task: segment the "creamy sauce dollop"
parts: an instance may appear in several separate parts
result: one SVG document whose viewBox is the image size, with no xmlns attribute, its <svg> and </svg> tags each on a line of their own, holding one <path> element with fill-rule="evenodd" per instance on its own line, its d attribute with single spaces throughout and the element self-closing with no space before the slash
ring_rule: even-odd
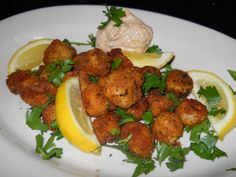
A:
<svg viewBox="0 0 236 177">
<path fill-rule="evenodd" d="M 126 16 L 121 19 L 123 23 L 122 23 L 120 27 L 115 27 L 113 21 L 110 21 L 108 25 L 103 29 L 102 30 L 98 30 L 96 34 L 96 47 L 101 49 L 106 52 L 110 51 L 113 48 L 120 48 L 123 50 L 133 51 L 141 53 L 145 52 L 149 46 L 153 36 L 153 33 L 152 28 L 145 24 L 142 20 L 138 18 L 129 11 L 130 10 L 125 9 Z"/>
</svg>

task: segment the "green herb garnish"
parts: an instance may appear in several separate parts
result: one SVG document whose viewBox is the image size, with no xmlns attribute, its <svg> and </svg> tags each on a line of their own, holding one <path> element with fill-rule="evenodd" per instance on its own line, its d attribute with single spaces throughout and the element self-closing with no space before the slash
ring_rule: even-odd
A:
<svg viewBox="0 0 236 177">
<path fill-rule="evenodd" d="M 226 112 L 227 111 L 223 108 L 219 109 L 215 107 L 211 107 L 209 111 L 208 109 L 208 115 L 213 116 L 217 116 L 219 114 L 225 114 Z"/>
<path fill-rule="evenodd" d="M 96 76 L 89 75 L 89 79 L 90 83 L 96 83 L 94 84 L 98 83 L 99 79 L 99 78 L 100 77 Z"/>
<path fill-rule="evenodd" d="M 196 93 L 200 96 L 204 96 L 205 97 L 207 101 L 210 106 L 211 107 L 217 104 L 221 101 L 221 99 L 220 95 L 215 86 L 208 86 L 205 88 L 204 89 L 201 85 L 200 87 L 200 90 Z"/>
<path fill-rule="evenodd" d="M 61 158 L 62 152 L 63 154 L 63 149 L 61 148 L 57 148 L 54 142 L 54 136 L 52 136 L 48 139 L 46 143 L 44 145 L 44 137 L 40 134 L 39 133 L 36 137 L 36 149 L 35 151 L 36 153 L 40 153 L 42 157 L 42 159 L 47 160 L 48 160 L 54 157 L 55 158 Z"/>
<path fill-rule="evenodd" d="M 231 70 L 229 69 L 227 70 L 233 79 L 235 82 L 236 80 L 236 71 L 235 70 Z"/>
<path fill-rule="evenodd" d="M 190 147 L 191 151 L 192 151 L 201 158 L 209 160 L 215 160 L 215 158 L 219 158 L 225 156 L 227 157 L 227 154 L 223 151 L 219 149 L 216 145 L 218 138 L 213 129 L 211 129 L 211 125 L 208 119 L 202 123 L 193 127 L 191 130 L 190 137 L 191 144 Z"/>
<path fill-rule="evenodd" d="M 146 50 L 146 53 L 151 53 L 162 54 L 163 53 L 161 49 L 160 49 L 158 45 L 153 44 L 153 45 Z"/>
<path fill-rule="evenodd" d="M 119 121 L 119 125 L 122 125 L 129 122 L 133 122 L 135 119 L 133 115 L 127 113 L 125 110 L 118 107 L 115 111 L 115 113 L 121 117 L 121 119 Z"/>
<path fill-rule="evenodd" d="M 186 162 L 185 156 L 189 153 L 190 149 L 189 147 L 185 148 L 187 147 L 184 148 L 176 146 L 168 145 L 167 144 L 158 142 L 156 145 L 157 153 L 157 161 L 158 159 L 160 166 L 161 164 L 161 163 L 167 159 L 166 165 L 170 170 L 171 171 L 175 171 L 175 170 L 183 168 L 184 164 L 185 160 Z"/>
<path fill-rule="evenodd" d="M 119 135 L 120 133 L 120 129 L 118 128 L 112 128 L 110 132 L 112 135 Z"/>
<path fill-rule="evenodd" d="M 142 119 L 146 125 L 152 125 L 154 121 L 154 118 L 152 113 L 151 110 L 147 110 L 142 116 Z"/>
<path fill-rule="evenodd" d="M 121 58 L 117 58 L 112 62 L 111 67 L 111 69 L 114 70 L 118 68 L 122 62 L 123 60 Z"/>
<path fill-rule="evenodd" d="M 103 11 L 103 12 L 107 17 L 107 21 L 103 22 L 102 21 L 98 27 L 99 30 L 101 30 L 105 28 L 110 21 L 112 21 L 116 24 L 114 24 L 115 27 L 119 27 L 122 23 L 122 22 L 121 18 L 126 16 L 125 12 L 122 8 L 118 8 L 112 5 L 113 6 L 106 6 L 106 11 Z"/>
<path fill-rule="evenodd" d="M 169 109 L 168 111 L 171 112 L 173 112 L 178 105 L 180 104 L 180 100 L 172 93 L 168 93 L 164 96 L 166 96 L 166 98 L 172 100 L 173 104 L 172 105 Z"/>
<path fill-rule="evenodd" d="M 96 47 L 96 38 L 93 34 L 89 34 L 88 36 L 89 40 L 86 41 L 88 42 L 74 42 L 67 40 L 69 39 L 65 39 L 64 38 L 63 43 L 65 43 L 69 45 L 84 46 L 90 46 L 94 48 Z"/>
<path fill-rule="evenodd" d="M 61 85 L 63 78 L 65 74 L 66 73 L 70 71 L 71 71 L 72 67 L 72 65 L 75 63 L 70 59 L 66 59 L 68 60 L 59 60 L 50 62 L 48 66 L 47 67 L 48 73 L 49 71 L 49 76 L 48 81 L 51 82 L 57 86 Z"/>
</svg>

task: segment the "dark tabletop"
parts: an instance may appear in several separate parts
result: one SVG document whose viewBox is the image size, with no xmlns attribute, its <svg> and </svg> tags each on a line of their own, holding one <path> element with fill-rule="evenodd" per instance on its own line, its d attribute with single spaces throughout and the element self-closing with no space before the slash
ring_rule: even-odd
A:
<svg viewBox="0 0 236 177">
<path fill-rule="evenodd" d="M 111 1 L 85 0 L 33 0 L 29 1 L 19 0 L 5 0 L 0 2 L 1 7 L 0 16 L 0 20 L 15 14 L 26 11 L 43 7 L 62 5 L 85 4 L 106 4 L 110 5 L 123 6 L 135 8 L 152 11 L 169 15 L 177 17 L 191 21 L 211 28 L 221 32 L 232 37 L 236 39 L 235 10 L 234 0 L 223 0 L 219 1 L 215 0 L 190 0 L 186 1 L 176 0 L 157 0 L 153 1 L 145 0 L 140 1 L 138 0 L 116 0 Z"/>
</svg>

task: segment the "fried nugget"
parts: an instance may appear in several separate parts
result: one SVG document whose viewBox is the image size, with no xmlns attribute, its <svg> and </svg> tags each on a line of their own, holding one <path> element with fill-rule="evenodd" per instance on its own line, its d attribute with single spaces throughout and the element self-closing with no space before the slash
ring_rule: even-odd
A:
<svg viewBox="0 0 236 177">
<path fill-rule="evenodd" d="M 31 106 L 41 106 L 45 104 L 50 99 L 49 96 L 50 95 L 55 96 L 57 91 L 57 90 L 56 86 L 52 84 L 45 81 L 40 81 L 36 82 L 26 89 L 23 90 L 20 94 L 21 99 Z"/>
<path fill-rule="evenodd" d="M 110 102 L 116 106 L 127 109 L 128 108 L 132 105 L 138 102 L 138 101 L 141 97 L 142 96 L 141 89 L 137 87 L 135 82 L 133 78 L 131 77 L 129 73 L 124 71 L 119 70 L 117 71 L 112 73 L 106 77 L 104 85 L 103 90 L 105 96 L 109 101 Z"/>
<path fill-rule="evenodd" d="M 64 43 L 58 39 L 56 39 L 52 41 L 52 42 L 48 47 L 45 52 L 44 55 L 43 61 L 46 66 L 50 61 L 64 60 L 73 58 L 76 54 L 76 50 L 71 46 L 68 44 Z"/>
<path fill-rule="evenodd" d="M 188 74 L 188 73 L 181 70 L 173 69 L 168 75 L 166 81 L 166 91 L 169 92 L 173 92 L 177 97 L 182 98 L 188 96 L 191 91 L 193 87 L 193 83 L 192 79 Z"/>
<path fill-rule="evenodd" d="M 151 156 L 154 149 L 154 138 L 149 128 L 144 124 L 140 122 L 132 122 L 124 125 L 121 129 L 121 133 L 120 137 L 121 139 L 125 139 L 129 136 L 131 135 L 131 139 L 128 141 L 128 145 L 129 151 L 138 156 L 146 158 Z"/>
<path fill-rule="evenodd" d="M 20 93 L 28 87 L 31 87 L 34 83 L 38 81 L 38 79 L 37 77 L 33 75 L 28 71 L 17 70 L 17 71 L 9 75 L 6 81 L 8 88 L 13 94 L 18 94 Z"/>
<path fill-rule="evenodd" d="M 201 103 L 198 101 L 194 99 L 183 99 L 176 109 L 175 111 L 180 117 L 184 125 L 189 126 L 195 126 L 193 125 L 199 124 L 204 121 L 207 117 L 208 113 L 206 106 Z"/>
<path fill-rule="evenodd" d="M 149 107 L 152 112 L 153 116 L 156 117 L 162 113 L 162 112 L 166 112 L 167 111 L 172 107 L 173 103 L 173 101 L 169 99 L 165 96 L 158 92 L 158 90 L 151 90 L 148 95 L 147 98 L 147 102 Z"/>
<path fill-rule="evenodd" d="M 116 113 L 112 112 L 110 112 L 98 117 L 92 122 L 92 126 L 97 137 L 100 143 L 101 144 L 105 144 L 109 142 L 111 143 L 112 142 L 119 137 L 120 132 L 120 128 L 118 122 L 120 118 L 119 117 Z"/>
<path fill-rule="evenodd" d="M 75 66 L 75 70 L 81 71 L 85 71 L 88 74 L 94 76 L 105 76 L 109 73 L 110 69 L 111 63 L 108 56 L 107 57 L 106 53 L 99 49 L 96 48 L 79 54 L 74 57 L 73 60 L 75 63 L 74 68 Z"/>
<path fill-rule="evenodd" d="M 170 112 L 163 112 L 157 117 L 152 128 L 152 132 L 153 132 L 155 138 L 159 141 L 167 144 L 176 145 L 177 143 L 178 138 L 182 136 L 183 132 L 183 124 L 180 118 L 177 114 Z"/>
<path fill-rule="evenodd" d="M 142 98 L 144 99 L 141 99 L 135 104 L 130 107 L 127 111 L 127 113 L 131 114 L 138 120 L 139 120 L 143 117 L 142 116 L 144 113 L 148 108 L 148 104 L 146 98 Z"/>
<path fill-rule="evenodd" d="M 103 93 L 101 88 L 100 88 L 98 84 L 88 84 L 87 86 L 82 93 L 82 97 L 83 105 L 86 111 L 89 116 L 94 116 L 94 117 L 102 115 L 106 113 L 107 111 L 108 103 Z"/>
</svg>

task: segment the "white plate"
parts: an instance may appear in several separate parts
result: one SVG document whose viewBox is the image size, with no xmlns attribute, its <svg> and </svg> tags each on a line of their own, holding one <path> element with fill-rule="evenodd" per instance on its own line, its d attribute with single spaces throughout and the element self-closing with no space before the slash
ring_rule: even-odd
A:
<svg viewBox="0 0 236 177">
<path fill-rule="evenodd" d="M 39 132 L 30 130 L 25 123 L 25 113 L 28 106 L 21 101 L 18 96 L 11 94 L 8 90 L 5 83 L 7 75 L 7 64 L 9 59 L 15 50 L 24 44 L 31 40 L 41 38 L 57 38 L 62 39 L 66 38 L 75 41 L 86 41 L 88 34 L 96 32 L 96 28 L 100 22 L 106 20 L 103 13 L 104 7 L 100 6 L 61 6 L 56 7 L 40 9 L 20 14 L 6 19 L 0 22 L 0 52 L 1 56 L 0 73 L 0 99 L 1 97 L 0 109 L 0 175 L 5 177 L 16 176 L 21 176 L 48 177 L 55 176 L 64 177 L 77 176 L 116 177 L 131 176 L 134 169 L 133 165 L 121 161 L 126 157 L 117 151 L 105 147 L 101 156 L 97 156 L 85 154 L 76 149 L 64 140 L 60 141 L 58 146 L 62 146 L 64 150 L 63 158 L 59 160 L 42 161 L 39 156 L 34 153 L 35 145 L 35 135 Z M 179 19 L 151 12 L 131 9 L 133 13 L 142 19 L 154 29 L 154 36 L 153 43 L 157 44 L 165 51 L 174 51 L 176 58 L 173 66 L 184 70 L 197 69 L 209 70 L 219 75 L 227 81 L 235 89 L 236 85 L 228 74 L 226 69 L 236 69 L 236 64 L 235 60 L 236 52 L 236 41 L 233 39 L 213 30 Z M 228 153 L 228 158 L 224 158 L 218 159 L 213 162 L 200 159 L 192 154 L 188 155 L 184 168 L 175 172 L 169 172 L 164 163 L 161 168 L 157 165 L 156 170 L 146 176 L 152 177 L 157 176 L 190 176 L 194 177 L 207 176 L 235 176 L 235 172 L 226 172 L 225 170 L 236 166 L 236 156 L 235 145 L 236 129 L 227 136 L 223 142 L 219 142 L 218 146 Z"/>
</svg>

